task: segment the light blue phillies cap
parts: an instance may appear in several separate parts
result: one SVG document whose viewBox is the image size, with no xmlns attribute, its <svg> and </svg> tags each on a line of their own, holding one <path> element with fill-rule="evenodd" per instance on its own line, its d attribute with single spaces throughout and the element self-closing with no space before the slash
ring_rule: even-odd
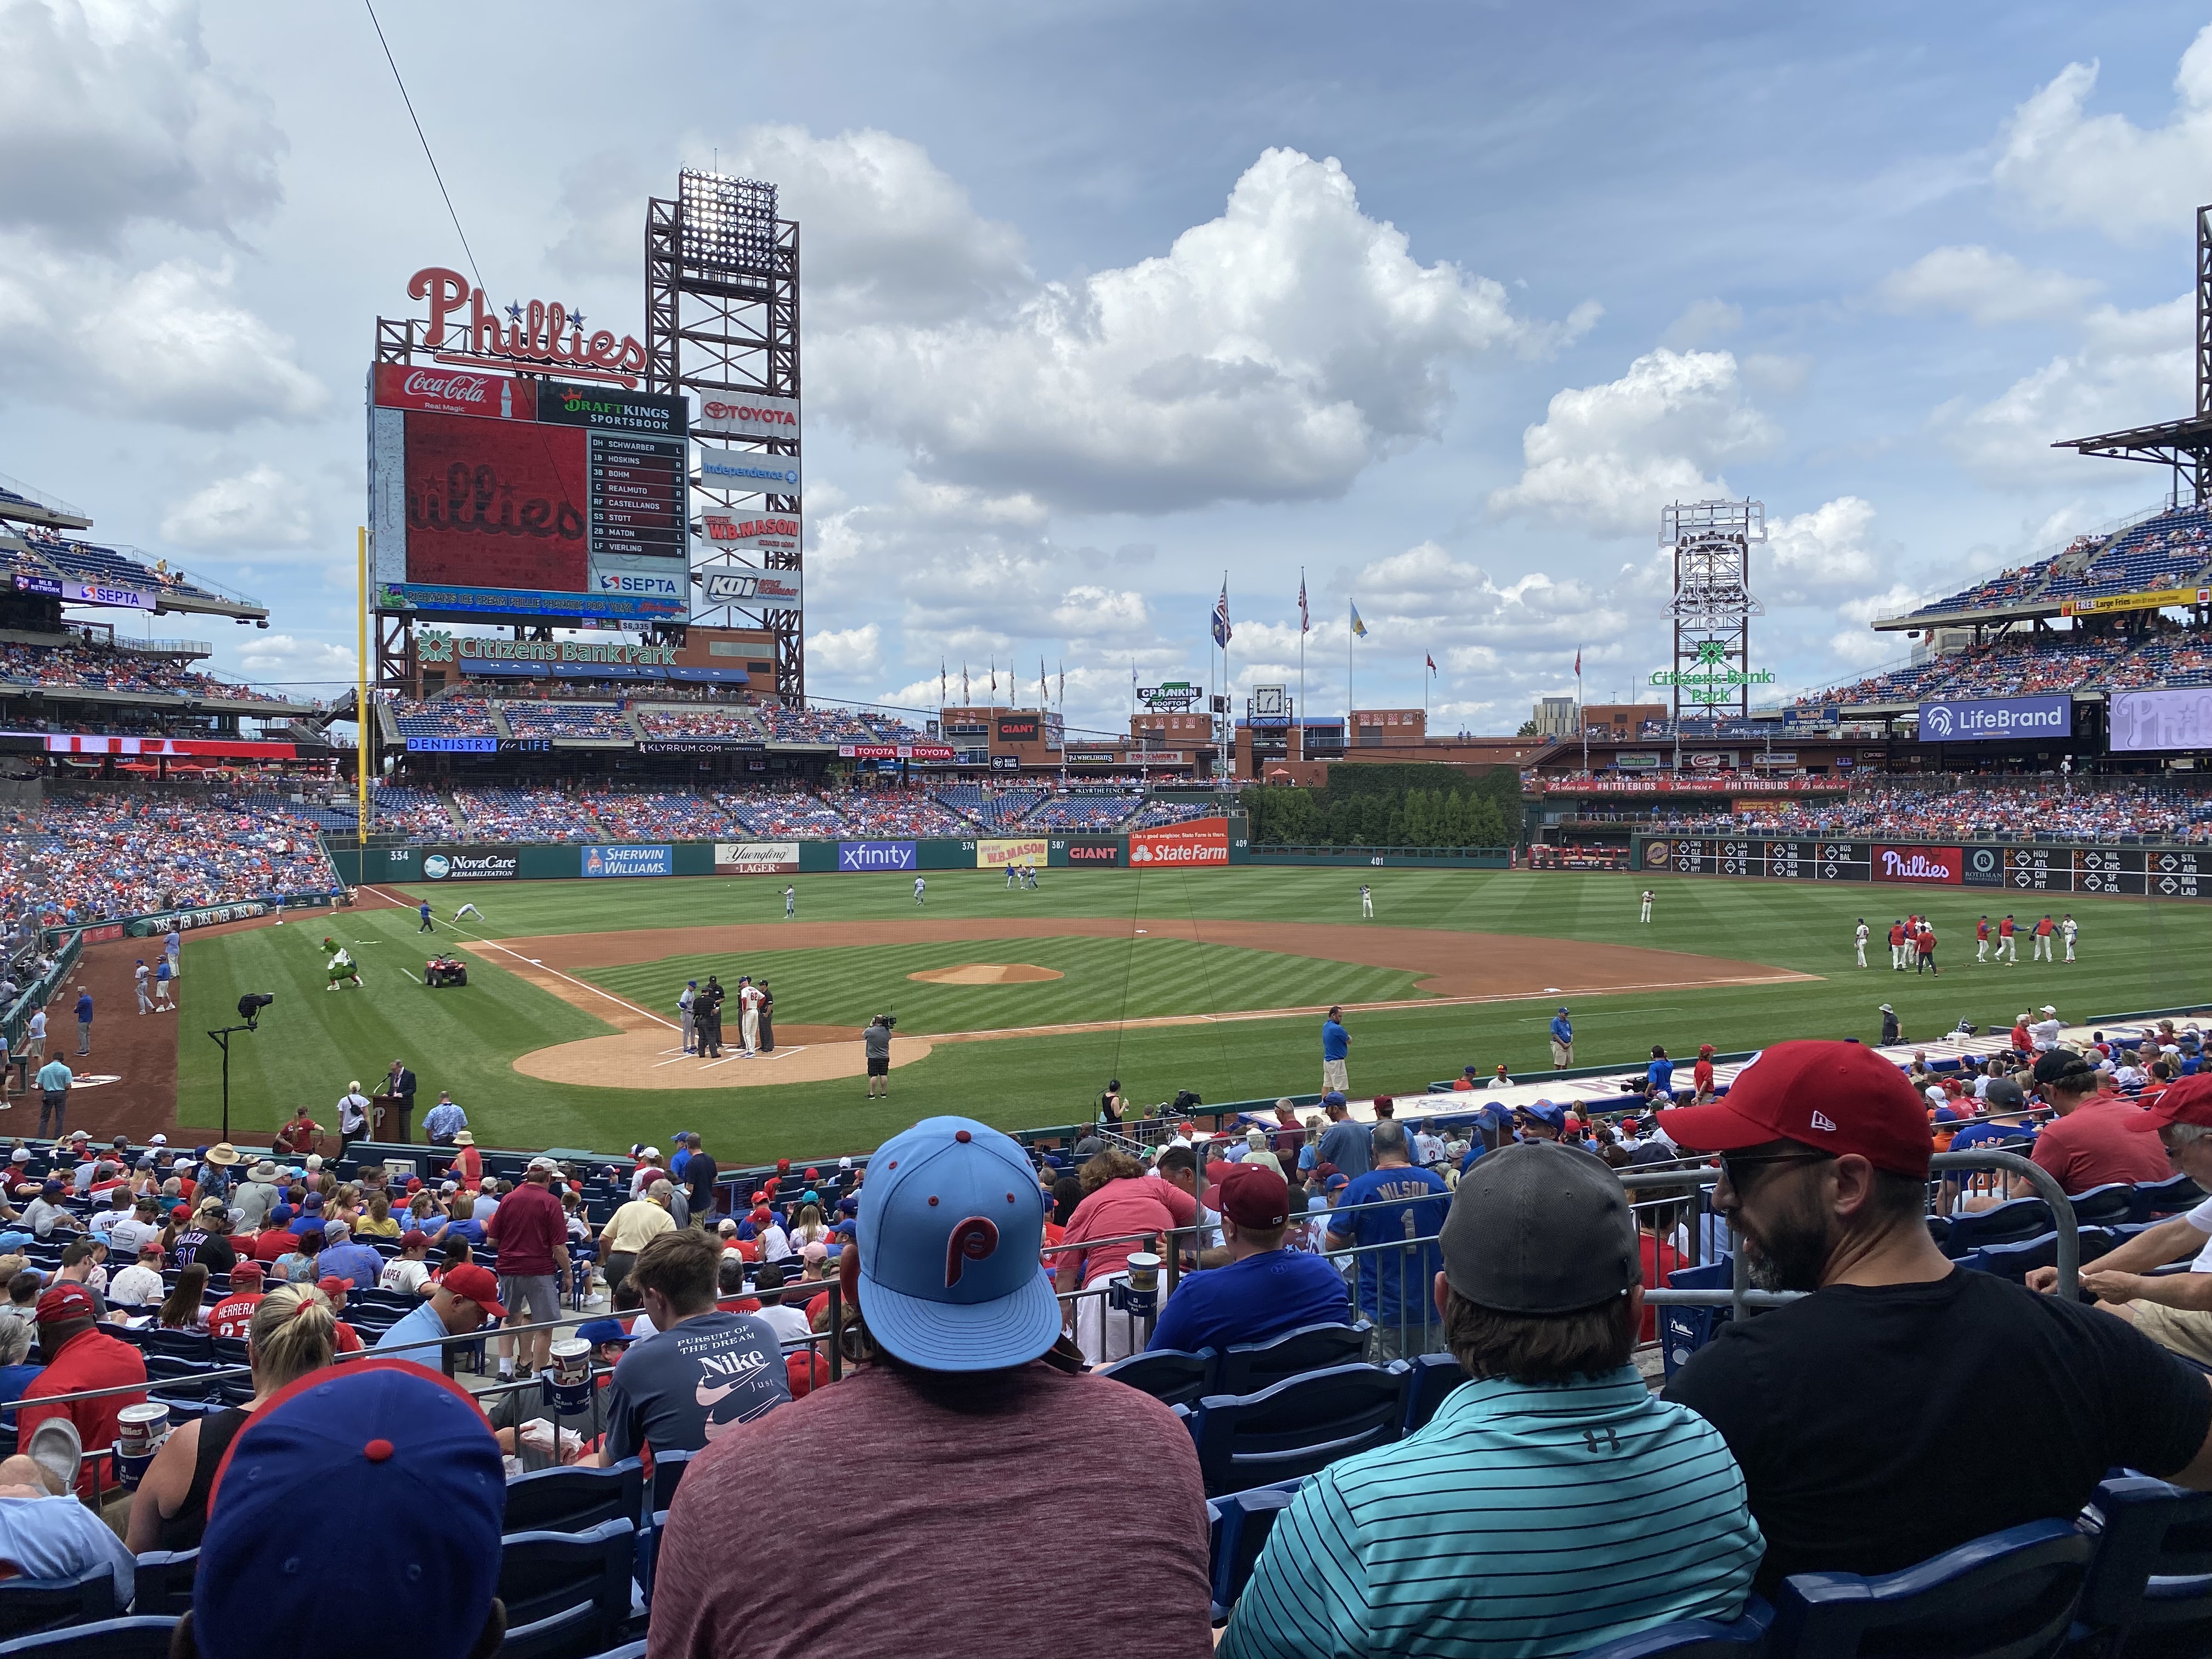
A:
<svg viewBox="0 0 2212 1659">
<path fill-rule="evenodd" d="M 1045 1201 L 1039 1184 L 1018 1143 L 999 1131 L 964 1116 L 928 1118 L 884 1144 L 870 1160 L 870 1179 L 861 1190 L 858 1228 L 863 1317 L 872 1336 L 896 1358 L 923 1369 L 957 1372 L 1000 1369 L 1034 1360 L 1053 1346 L 1063 1326 L 1060 1304 L 1040 1266 Z"/>
</svg>

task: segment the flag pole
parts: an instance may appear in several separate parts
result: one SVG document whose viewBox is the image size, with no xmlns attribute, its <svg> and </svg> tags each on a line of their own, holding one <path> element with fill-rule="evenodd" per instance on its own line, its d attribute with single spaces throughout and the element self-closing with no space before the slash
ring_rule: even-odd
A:
<svg viewBox="0 0 2212 1659">
<path fill-rule="evenodd" d="M 378 747 L 372 737 L 368 707 L 368 643 L 369 631 L 368 538 L 365 526 L 357 529 L 357 575 L 360 605 L 357 627 L 356 708 L 357 723 L 356 771 L 357 807 L 357 850 L 356 886 L 365 881 L 365 848 L 369 829 L 369 757 Z"/>
<path fill-rule="evenodd" d="M 1355 637 L 1351 619 L 1356 610 L 1353 601 L 1347 599 L 1347 702 L 1345 734 L 1346 741 L 1345 752 L 1348 758 L 1353 747 L 1354 735 L 1352 727 L 1353 690 L 1353 657 L 1352 647 Z"/>
<path fill-rule="evenodd" d="M 1301 623 L 1298 669 L 1299 683 L 1297 704 L 1293 714 L 1293 727 L 1299 739 L 1297 757 L 1301 763 L 1304 760 L 1303 721 L 1306 714 L 1304 672 L 1304 650 L 1306 630 L 1306 614 L 1304 571 L 1302 566 L 1300 594 Z"/>
</svg>

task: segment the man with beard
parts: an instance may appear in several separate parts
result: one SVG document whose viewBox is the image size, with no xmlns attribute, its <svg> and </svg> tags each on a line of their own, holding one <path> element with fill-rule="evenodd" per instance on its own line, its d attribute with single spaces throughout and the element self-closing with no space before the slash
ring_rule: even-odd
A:
<svg viewBox="0 0 2212 1659">
<path fill-rule="evenodd" d="M 1664 1129 L 1683 1147 L 1722 1154 L 1713 1208 L 1736 1227 L 1759 1285 L 1808 1294 L 1787 1306 L 1730 1324 L 1676 1375 L 1665 1393 L 1719 1428 L 1746 1474 L 1752 1510 L 1768 1540 L 1757 1587 L 1767 1592 L 1790 1573 L 1823 1569 L 1873 1575 L 1904 1568 L 1972 1539 L 2034 1519 L 2074 1517 L 2109 1468 L 2124 1465 L 2196 1488 L 2212 1488 L 2212 1391 L 2205 1379 L 2120 1320 L 1957 1265 L 1936 1250 L 1923 1221 L 1930 1148 L 1924 1104 L 1896 1067 L 1857 1043 L 1797 1040 L 1770 1047 L 1717 1103 L 1664 1113 Z M 1972 1460 L 1957 1431 L 2001 1398 L 2013 1457 Z"/>
</svg>

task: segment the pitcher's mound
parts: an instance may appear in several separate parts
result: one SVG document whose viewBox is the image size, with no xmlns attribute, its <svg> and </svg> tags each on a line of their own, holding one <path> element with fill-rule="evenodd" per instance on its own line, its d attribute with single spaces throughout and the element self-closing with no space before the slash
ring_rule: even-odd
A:
<svg viewBox="0 0 2212 1659">
<path fill-rule="evenodd" d="M 952 967 L 925 970 L 908 975 L 909 980 L 924 982 L 963 985 L 986 985 L 1056 980 L 1064 976 L 1060 971 L 1026 963 L 1001 964 L 969 963 Z"/>
</svg>

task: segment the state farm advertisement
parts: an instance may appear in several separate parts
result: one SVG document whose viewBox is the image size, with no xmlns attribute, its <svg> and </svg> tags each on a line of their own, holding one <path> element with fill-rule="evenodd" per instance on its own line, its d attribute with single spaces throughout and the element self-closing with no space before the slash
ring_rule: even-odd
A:
<svg viewBox="0 0 2212 1659">
<path fill-rule="evenodd" d="M 1962 884 L 1963 853 L 1960 848 L 1922 847 L 1900 848 L 1877 844 L 1872 850 L 1874 880 L 1933 884 Z"/>
<path fill-rule="evenodd" d="M 537 396 L 534 386 L 525 382 L 520 388 L 513 377 L 456 369 L 386 363 L 374 365 L 373 402 L 377 406 L 494 418 L 534 420 Z"/>
<path fill-rule="evenodd" d="M 1225 817 L 1200 818 L 1178 824 L 1133 831 L 1127 836 L 1129 864 L 1133 866 L 1224 865 L 1229 861 L 1228 826 Z"/>
<path fill-rule="evenodd" d="M 799 869 L 799 846 L 795 841 L 768 843 L 715 843 L 714 864 L 717 874 L 751 875 L 796 873 Z"/>
</svg>

